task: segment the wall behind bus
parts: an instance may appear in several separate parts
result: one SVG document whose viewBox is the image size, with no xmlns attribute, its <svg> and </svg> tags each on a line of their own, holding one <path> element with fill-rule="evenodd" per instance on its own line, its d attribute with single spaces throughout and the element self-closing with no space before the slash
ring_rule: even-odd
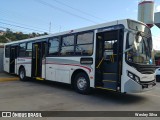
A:
<svg viewBox="0 0 160 120">
<path fill-rule="evenodd" d="M 2 46 L 0 46 L 0 72 L 3 72 L 3 59 L 4 47 Z"/>
</svg>

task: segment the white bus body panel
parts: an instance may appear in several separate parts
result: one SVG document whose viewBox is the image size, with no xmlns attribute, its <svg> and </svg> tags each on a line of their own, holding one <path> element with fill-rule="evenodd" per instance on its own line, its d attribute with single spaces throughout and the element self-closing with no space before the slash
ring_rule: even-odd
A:
<svg viewBox="0 0 160 120">
<path fill-rule="evenodd" d="M 20 68 L 22 65 L 25 69 L 27 78 L 28 77 L 31 77 L 31 66 L 32 68 L 31 64 L 31 60 L 32 62 L 31 58 L 17 58 L 17 75 L 18 73 Z"/>
<path fill-rule="evenodd" d="M 94 66 L 92 65 L 80 65 L 80 58 L 82 57 L 61 57 L 55 58 L 51 57 L 47 57 L 46 60 L 46 79 L 51 81 L 55 81 L 59 82 L 68 83 L 70 84 L 71 82 L 71 78 L 73 73 L 77 70 L 82 70 L 86 72 L 89 77 L 89 78 L 95 74 L 93 74 L 94 72 L 94 68 L 93 70 Z M 93 87 L 94 87 L 94 80 L 90 80 L 90 86 Z"/>
<path fill-rule="evenodd" d="M 46 76 L 46 60 L 44 60 L 46 59 L 42 60 L 42 78 L 44 78 L 45 80 Z"/>
<path fill-rule="evenodd" d="M 4 62 L 3 60 L 4 65 L 3 63 L 4 69 L 4 71 L 9 73 L 9 68 L 10 62 L 10 58 L 5 58 L 4 56 Z"/>
<path fill-rule="evenodd" d="M 124 66 L 122 79 L 121 84 L 121 92 L 134 93 L 142 92 L 145 91 L 149 90 L 153 88 L 152 86 L 148 88 L 142 88 L 142 85 L 139 83 L 135 81 L 128 77 L 127 72 L 129 71 L 136 75 L 140 77 L 140 81 L 143 82 L 150 82 L 154 80 L 155 80 L 155 74 L 151 74 L 147 75 L 146 74 L 142 74 L 135 69 L 136 68 L 130 67 L 130 66 L 126 64 L 126 66 Z"/>
<path fill-rule="evenodd" d="M 15 59 L 15 74 L 17 74 L 18 73 L 17 68 L 17 59 Z"/>
<path fill-rule="evenodd" d="M 56 81 L 55 78 L 55 69 L 56 69 L 55 65 L 50 64 L 46 64 L 46 78 L 47 80 Z"/>
</svg>

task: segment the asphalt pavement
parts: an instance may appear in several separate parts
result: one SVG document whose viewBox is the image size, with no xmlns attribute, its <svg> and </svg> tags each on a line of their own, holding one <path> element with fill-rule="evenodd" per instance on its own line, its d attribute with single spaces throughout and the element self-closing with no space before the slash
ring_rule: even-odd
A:
<svg viewBox="0 0 160 120">
<path fill-rule="evenodd" d="M 160 111 L 160 83 L 157 83 L 157 85 L 153 90 L 146 92 L 142 93 L 130 94 L 123 94 L 102 90 L 95 90 L 89 95 L 82 95 L 75 92 L 73 90 L 69 85 L 58 83 L 52 82 L 36 81 L 30 80 L 26 82 L 19 81 L 19 78 L 16 76 L 11 76 L 8 74 L 4 73 L 0 73 L 0 107 L 0 111 Z M 41 118 L 42 120 L 45 119 L 56 119 L 60 120 L 65 119 L 72 120 L 83 119 L 85 118 Z M 114 118 L 100 118 L 107 120 L 107 119 L 116 120 L 126 120 L 129 118 L 116 118 L 112 117 Z M 91 119 L 90 117 L 85 119 L 89 120 L 97 120 L 97 118 L 92 118 Z M 9 79 L 14 79 L 12 78 L 16 79 L 14 81 L 12 80 L 6 80 Z M 145 120 L 145 118 L 141 118 L 140 120 Z M 154 118 L 151 120 L 157 119 L 159 118 Z M 135 120 L 137 119 L 135 118 L 131 118 Z M 6 79 L 5 83 L 4 79 Z"/>
</svg>

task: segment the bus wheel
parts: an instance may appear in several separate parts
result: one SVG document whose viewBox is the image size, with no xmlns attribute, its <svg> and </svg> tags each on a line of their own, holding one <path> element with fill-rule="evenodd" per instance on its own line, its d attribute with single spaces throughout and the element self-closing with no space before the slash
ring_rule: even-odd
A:
<svg viewBox="0 0 160 120">
<path fill-rule="evenodd" d="M 74 80 L 74 87 L 77 92 L 81 94 L 89 94 L 90 92 L 90 88 L 91 90 L 90 85 L 90 84 L 88 76 L 84 73 L 81 73 L 77 74 Z"/>
<path fill-rule="evenodd" d="M 26 81 L 26 73 L 24 68 L 20 68 L 19 73 L 19 77 L 21 81 Z"/>
</svg>

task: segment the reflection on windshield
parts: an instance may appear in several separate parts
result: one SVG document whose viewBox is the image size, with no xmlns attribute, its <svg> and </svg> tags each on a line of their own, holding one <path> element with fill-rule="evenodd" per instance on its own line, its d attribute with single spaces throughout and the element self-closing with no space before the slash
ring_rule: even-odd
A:
<svg viewBox="0 0 160 120">
<path fill-rule="evenodd" d="M 138 40 L 134 39 L 138 37 L 135 34 L 131 33 L 129 33 L 128 46 L 129 49 L 131 45 L 132 46 L 134 45 L 133 49 L 132 49 L 127 52 L 127 60 L 130 62 L 142 64 L 153 64 L 152 53 L 152 41 L 151 37 L 140 36 L 139 35 Z"/>
</svg>

